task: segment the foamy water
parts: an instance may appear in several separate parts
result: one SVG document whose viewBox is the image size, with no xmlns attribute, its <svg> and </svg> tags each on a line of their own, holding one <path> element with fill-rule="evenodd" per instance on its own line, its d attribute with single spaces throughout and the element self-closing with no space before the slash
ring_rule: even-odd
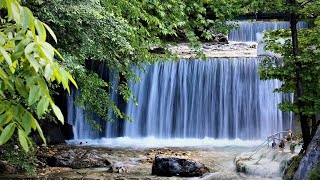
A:
<svg viewBox="0 0 320 180">
<path fill-rule="evenodd" d="M 68 144 L 79 145 L 79 144 L 93 146 L 109 147 L 118 148 L 154 148 L 177 147 L 191 147 L 200 148 L 223 147 L 253 147 L 261 144 L 264 141 L 258 140 L 249 140 L 251 141 L 246 140 L 234 139 L 235 140 L 221 139 L 206 138 L 200 139 L 192 138 L 182 139 L 178 138 L 172 139 L 161 139 L 153 137 L 141 138 L 120 137 L 118 138 L 106 138 L 91 140 L 93 139 L 88 139 L 72 140 L 68 141 Z"/>
</svg>

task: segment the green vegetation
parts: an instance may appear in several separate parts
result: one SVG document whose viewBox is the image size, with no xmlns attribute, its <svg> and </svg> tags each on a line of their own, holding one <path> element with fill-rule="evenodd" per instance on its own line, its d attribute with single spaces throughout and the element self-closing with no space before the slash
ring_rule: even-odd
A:
<svg viewBox="0 0 320 180">
<path fill-rule="evenodd" d="M 318 163 L 314 169 L 313 169 L 309 175 L 309 180 L 316 180 L 320 179 L 320 163 Z"/>
<path fill-rule="evenodd" d="M 292 180 L 299 166 L 300 162 L 301 161 L 303 157 L 302 155 L 297 155 L 299 156 L 295 156 L 293 157 L 291 162 L 289 166 L 285 172 L 283 176 L 283 179 L 286 180 Z"/>
<path fill-rule="evenodd" d="M 27 152 L 20 148 L 12 142 L 6 144 L 0 149 L 1 153 L 0 155 L 0 159 L 4 159 L 9 163 L 14 166 L 17 172 L 22 173 L 20 172 L 24 172 L 27 174 L 31 176 L 36 176 L 36 171 L 37 159 L 35 153 L 35 149 L 31 147 L 28 152 Z"/>
<path fill-rule="evenodd" d="M 52 83 L 62 84 L 65 89 L 69 90 L 69 80 L 76 84 L 71 75 L 60 66 L 54 56 L 62 58 L 58 51 L 46 42 L 47 32 L 51 34 L 52 38 L 56 41 L 56 37 L 51 29 L 45 24 L 35 18 L 29 9 L 20 5 L 18 1 L 14 0 L 8 0 L 4 1 L 0 1 L 0 8 L 6 12 L 1 12 L 0 45 L 0 104 L 0 129 L 1 133 L 0 140 L 0 145 L 4 144 L 11 138 L 14 133 L 18 134 L 18 138 L 22 148 L 27 152 L 31 143 L 29 136 L 32 130 L 37 130 L 41 138 L 45 142 L 44 136 L 37 120 L 39 118 L 48 111 L 52 110 L 58 119 L 63 123 L 64 119 L 60 110 L 55 104 L 51 96 L 49 88 Z M 37 118 L 33 117 L 37 114 Z"/>
<path fill-rule="evenodd" d="M 233 4 L 228 1 L 206 1 L 200 0 L 195 2 L 190 0 L 178 1 L 171 0 L 165 1 L 146 1 L 136 0 L 132 1 L 122 0 L 72 0 L 68 1 L 58 0 L 45 0 L 31 1 L 26 1 L 26 5 L 32 9 L 36 16 L 50 26 L 60 39 L 57 47 L 66 61 L 63 65 L 68 69 L 76 80 L 80 88 L 80 93 L 76 101 L 77 104 L 88 112 L 97 114 L 103 119 L 112 121 L 115 119 L 107 112 L 112 112 L 117 118 L 124 119 L 131 119 L 120 110 L 112 100 L 110 93 L 113 89 L 117 93 L 121 101 L 127 102 L 131 99 L 135 102 L 133 94 L 127 85 L 131 81 L 137 82 L 141 79 L 134 74 L 132 66 L 141 68 L 142 63 L 149 64 L 161 59 L 166 59 L 171 54 L 167 51 L 167 56 L 160 56 L 149 52 L 156 47 L 165 47 L 168 40 L 173 40 L 181 35 L 191 41 L 194 47 L 199 48 L 198 36 L 208 39 L 212 38 L 212 30 L 221 32 L 225 32 L 231 25 L 226 25 L 226 21 L 242 11 L 236 0 Z M 102 78 L 87 65 L 93 62 L 98 63 L 102 66 L 105 66 L 109 74 L 109 78 Z M 119 83 L 116 87 L 112 83 L 112 78 L 116 79 Z"/>
<path fill-rule="evenodd" d="M 132 66 L 142 69 L 142 64 L 151 64 L 157 60 L 171 57 L 170 53 L 163 55 L 152 54 L 151 50 L 157 47 L 163 47 L 175 40 L 188 40 L 197 50 L 201 45 L 198 39 L 211 40 L 216 33 L 225 33 L 233 25 L 228 22 L 240 14 L 255 12 L 284 13 L 290 16 L 291 29 L 274 31 L 266 34 L 267 49 L 282 55 L 281 60 L 268 58 L 262 63 L 260 72 L 263 79 L 279 79 L 285 83 L 276 92 L 295 93 L 295 99 L 293 103 L 287 101 L 279 106 L 283 111 L 293 111 L 300 118 L 305 150 L 320 123 L 315 119 L 320 111 L 320 62 L 319 58 L 320 30 L 320 0 L 314 0 L 256 0 L 252 1 L 228 0 L 184 0 L 180 1 L 172 0 L 39 0 L 0 0 L 0 111 L 0 142 L 1 146 L 16 136 L 25 152 L 29 151 L 31 144 L 30 133 L 36 130 L 45 143 L 39 120 L 54 113 L 60 123 L 64 122 L 63 115 L 53 100 L 52 95 L 57 93 L 57 86 L 61 84 L 64 90 L 70 91 L 69 85 L 79 87 L 80 91 L 76 103 L 90 113 L 94 113 L 106 120 L 114 121 L 114 117 L 109 115 L 111 111 L 118 119 L 130 119 L 112 100 L 110 92 L 115 91 L 124 103 L 132 100 L 137 103 L 128 85 L 130 81 L 138 82 L 140 78 L 135 75 Z M 300 19 L 308 19 L 315 25 L 311 28 L 297 31 L 296 24 Z M 108 77 L 100 77 L 90 65 L 93 62 L 105 67 Z M 111 79 L 116 79 L 119 83 L 115 87 Z M 31 9 L 21 6 L 20 2 Z M 12 155 L 4 157 L 11 159 Z M 284 41 L 278 41 L 281 37 Z"/>
<path fill-rule="evenodd" d="M 287 13 L 290 17 L 291 30 L 279 30 L 267 33 L 265 42 L 267 43 L 266 49 L 282 55 L 281 59 L 267 58 L 261 65 L 260 72 L 262 79 L 279 79 L 285 83 L 279 88 L 275 90 L 276 92 L 293 93 L 296 95 L 293 103 L 287 101 L 279 106 L 281 110 L 294 112 L 300 121 L 304 146 L 303 150 L 306 150 L 319 125 L 316 119 L 316 115 L 320 113 L 320 95 L 318 90 L 320 86 L 319 61 L 319 44 L 320 40 L 319 37 L 320 33 L 319 29 L 320 25 L 319 11 L 320 1 L 316 0 L 312 1 L 298 1 L 294 0 L 288 1 L 277 1 L 264 1 L 265 4 L 261 7 L 270 7 L 271 4 L 276 6 L 276 8 L 268 9 L 266 11 Z M 314 27 L 297 31 L 297 22 L 302 19 L 307 19 L 314 21 Z"/>
</svg>

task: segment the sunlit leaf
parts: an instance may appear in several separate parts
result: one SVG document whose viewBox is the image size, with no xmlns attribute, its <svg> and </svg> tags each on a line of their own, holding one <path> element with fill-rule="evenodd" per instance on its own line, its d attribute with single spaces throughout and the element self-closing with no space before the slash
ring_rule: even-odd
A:
<svg viewBox="0 0 320 180">
<path fill-rule="evenodd" d="M 18 128 L 18 133 L 19 141 L 24 150 L 27 152 L 29 151 L 29 148 L 27 140 L 27 136 L 25 132 L 23 130 L 19 129 Z"/>
<path fill-rule="evenodd" d="M 10 68 L 12 65 L 12 61 L 9 55 L 4 48 L 0 46 L 0 51 L 3 56 L 4 57 L 6 61 Z"/>
<path fill-rule="evenodd" d="M 48 99 L 44 96 L 39 102 L 37 106 L 37 114 L 39 118 L 42 114 L 44 114 L 44 112 L 48 109 L 49 103 Z"/>
<path fill-rule="evenodd" d="M 29 106 L 33 105 L 37 100 L 38 102 L 38 100 L 40 96 L 40 90 L 39 86 L 32 86 L 30 89 L 28 100 L 28 104 Z"/>
<path fill-rule="evenodd" d="M 63 125 L 64 123 L 64 118 L 62 113 L 60 109 L 59 110 L 59 106 L 58 108 L 54 103 L 51 103 L 51 106 L 54 112 L 54 113 L 58 119 Z"/>
<path fill-rule="evenodd" d="M 40 21 L 36 19 L 35 18 L 34 22 L 37 33 L 43 43 L 46 39 L 46 31 L 41 21 Z"/>
<path fill-rule="evenodd" d="M 48 31 L 56 43 L 57 43 L 57 38 L 55 34 L 52 30 L 47 24 L 43 23 L 44 26 Z"/>
<path fill-rule="evenodd" d="M 14 132 L 16 127 L 14 123 L 11 123 L 7 125 L 2 132 L 0 138 L 0 145 L 2 145 L 8 141 L 10 139 Z"/>
</svg>

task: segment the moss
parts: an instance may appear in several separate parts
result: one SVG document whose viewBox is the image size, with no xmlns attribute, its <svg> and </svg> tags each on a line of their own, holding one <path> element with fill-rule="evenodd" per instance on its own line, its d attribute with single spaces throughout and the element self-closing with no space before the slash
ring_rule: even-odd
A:
<svg viewBox="0 0 320 180">
<path fill-rule="evenodd" d="M 29 175 L 33 177 L 36 175 L 36 162 L 37 160 L 35 154 L 34 148 L 30 148 L 28 153 L 27 153 L 20 147 L 14 142 L 13 141 L 5 144 L 0 147 L 0 161 L 4 161 L 8 162 L 10 166 L 14 167 L 19 173 L 26 173 L 26 175 Z M 1 170 L 4 171 L 4 169 Z M 4 173 L 6 172 L 1 172 Z"/>
<path fill-rule="evenodd" d="M 317 167 L 313 168 L 314 169 L 310 172 L 309 177 L 308 179 L 311 180 L 319 180 L 320 178 L 320 162 L 315 166 Z"/>
<path fill-rule="evenodd" d="M 293 179 L 294 176 L 296 171 L 297 171 L 298 168 L 301 160 L 302 160 L 303 156 L 299 155 L 300 156 L 294 156 L 292 159 L 292 161 L 288 167 L 284 174 L 284 180 L 289 180 Z"/>
</svg>

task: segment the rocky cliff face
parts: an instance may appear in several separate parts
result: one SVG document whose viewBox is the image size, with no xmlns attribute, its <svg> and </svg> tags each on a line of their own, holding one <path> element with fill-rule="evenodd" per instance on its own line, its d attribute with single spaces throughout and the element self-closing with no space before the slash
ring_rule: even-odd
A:
<svg viewBox="0 0 320 180">
<path fill-rule="evenodd" d="M 317 165 L 319 162 L 320 164 L 320 129 L 319 127 L 309 146 L 307 150 L 307 152 L 300 163 L 299 167 L 294 177 L 294 180 L 307 180 L 310 173 Z"/>
</svg>

